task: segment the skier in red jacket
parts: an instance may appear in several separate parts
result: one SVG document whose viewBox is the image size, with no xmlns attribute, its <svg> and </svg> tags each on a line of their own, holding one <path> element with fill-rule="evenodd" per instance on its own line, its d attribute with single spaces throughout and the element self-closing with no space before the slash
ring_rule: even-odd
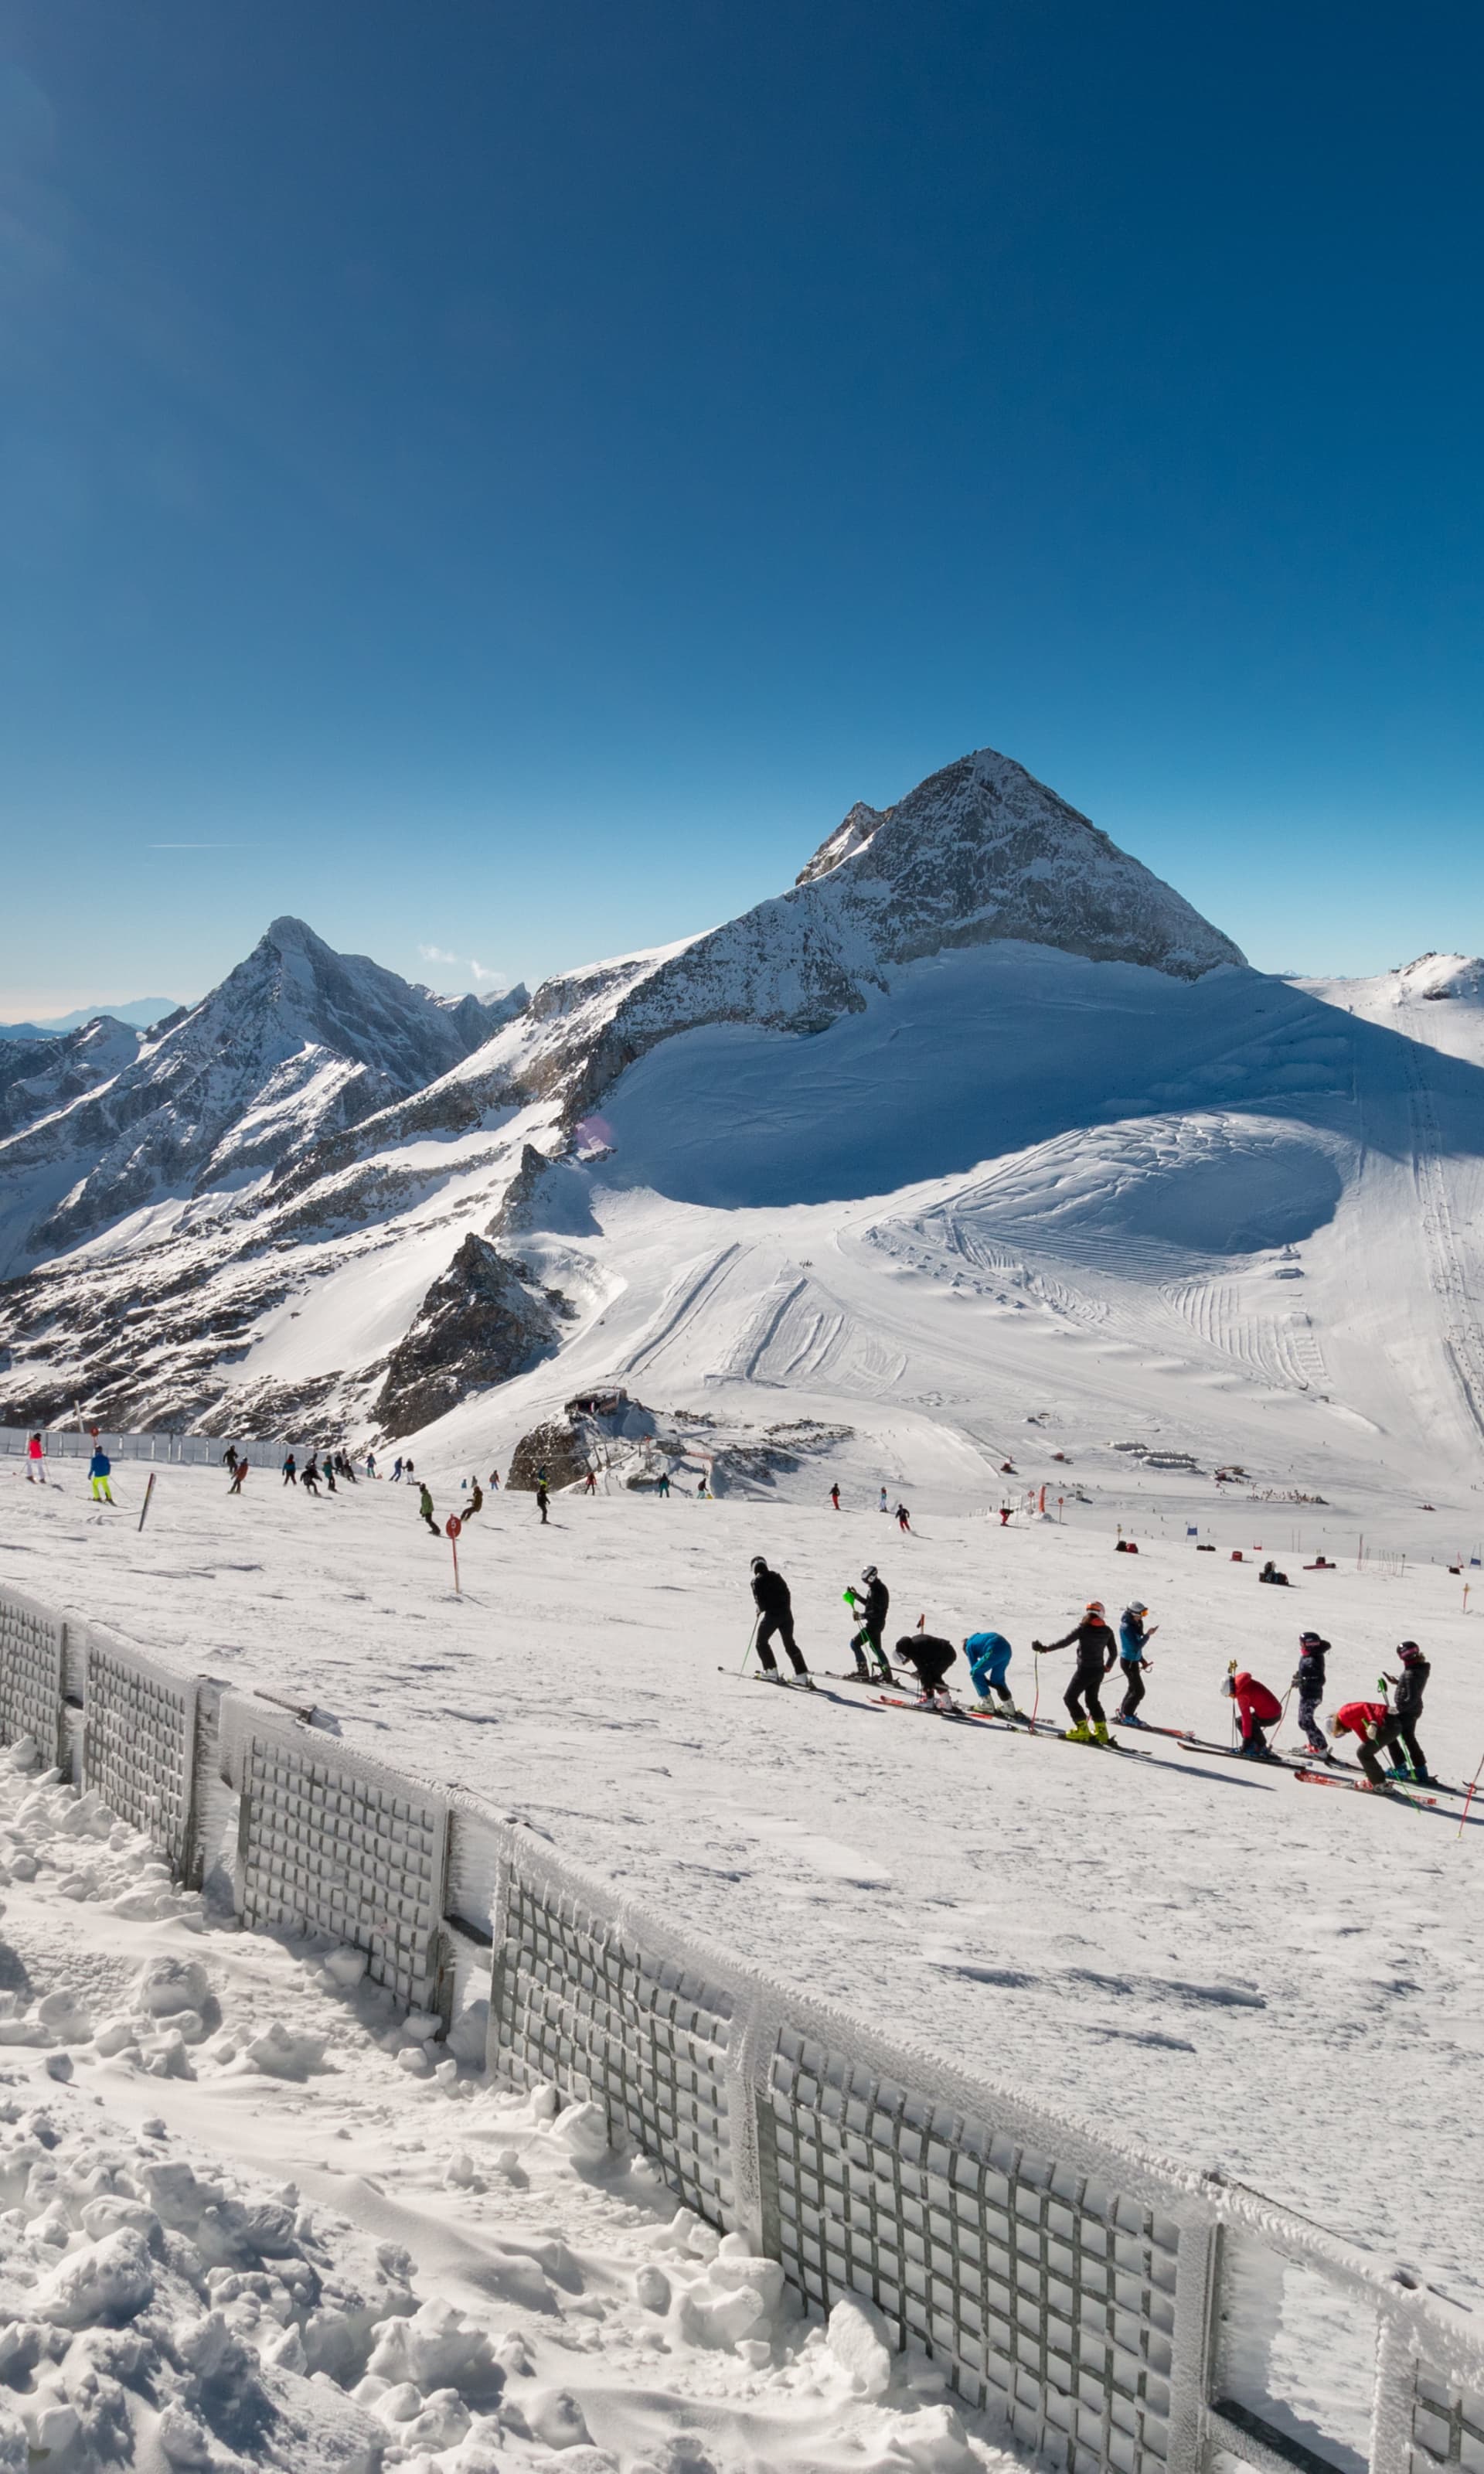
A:
<svg viewBox="0 0 1484 2474">
<path fill-rule="evenodd" d="M 1396 1738 L 1396 1721 L 1386 1703 L 1379 1701 L 1352 1701 L 1342 1706 L 1332 1713 L 1329 1723 L 1330 1736 L 1348 1734 L 1355 1739 L 1359 1762 L 1369 1783 L 1374 1787 L 1384 1787 L 1387 1783 L 1378 1755 L 1381 1750 L 1389 1750 Z"/>
<path fill-rule="evenodd" d="M 1246 1671 L 1233 1670 L 1230 1670 L 1222 1688 L 1236 1703 L 1243 1756 L 1255 1758 L 1275 1758 L 1268 1749 L 1265 1729 L 1277 1723 L 1281 1715 L 1282 1705 L 1269 1687 Z"/>
</svg>

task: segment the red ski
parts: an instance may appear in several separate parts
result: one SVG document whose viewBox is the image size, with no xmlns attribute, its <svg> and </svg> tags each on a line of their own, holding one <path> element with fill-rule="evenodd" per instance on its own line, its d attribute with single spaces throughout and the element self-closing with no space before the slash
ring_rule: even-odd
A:
<svg viewBox="0 0 1484 2474">
<path fill-rule="evenodd" d="M 1431 1796 L 1421 1796 L 1392 1785 L 1388 1783 L 1377 1787 L 1367 1782 L 1337 1777 L 1327 1771 L 1300 1768 L 1293 1773 L 1299 1783 L 1314 1783 L 1345 1791 L 1365 1793 L 1409 1804 L 1419 1807 L 1435 1807 L 1438 1799 Z"/>
</svg>

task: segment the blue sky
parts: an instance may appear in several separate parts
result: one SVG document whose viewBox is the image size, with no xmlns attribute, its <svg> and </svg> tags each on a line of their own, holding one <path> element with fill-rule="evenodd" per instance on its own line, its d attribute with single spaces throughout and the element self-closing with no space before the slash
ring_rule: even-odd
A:
<svg viewBox="0 0 1484 2474">
<path fill-rule="evenodd" d="M 1478 85 L 1484 24 L 1478 6 L 1187 6 L 884 0 L 9 0 L 0 9 L 0 808 L 8 849 L 0 1017 L 207 986 L 280 910 L 435 985 L 476 985 L 686 934 L 782 886 L 857 796 L 881 805 L 973 744 L 1008 750 L 1174 883 L 1267 966 L 1366 970 L 1483 937 Z"/>
</svg>

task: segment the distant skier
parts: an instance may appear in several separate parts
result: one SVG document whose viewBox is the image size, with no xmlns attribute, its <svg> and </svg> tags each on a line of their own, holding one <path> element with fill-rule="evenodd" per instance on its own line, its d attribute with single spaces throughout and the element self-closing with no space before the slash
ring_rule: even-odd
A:
<svg viewBox="0 0 1484 2474">
<path fill-rule="evenodd" d="M 229 1494 L 241 1495 L 250 1465 L 248 1457 L 245 1453 L 238 1460 L 233 1469 Z"/>
<path fill-rule="evenodd" d="M 44 1488 L 46 1482 L 44 1464 L 45 1456 L 42 1437 L 39 1432 L 34 1432 L 30 1437 L 27 1448 L 28 1467 L 27 1471 L 27 1482 L 41 1484 Z"/>
<path fill-rule="evenodd" d="M 1020 1717 L 1006 1679 L 1013 1652 L 1011 1642 L 997 1631 L 983 1631 L 965 1637 L 963 1648 L 976 1697 L 974 1706 L 978 1712 Z"/>
<path fill-rule="evenodd" d="M 668 1500 L 671 1490 L 669 1473 L 667 1469 L 662 1469 L 658 1480 L 657 1491 L 659 1497 Z"/>
<path fill-rule="evenodd" d="M 100 1443 L 95 1447 L 89 1463 L 89 1474 L 93 1499 L 113 1503 L 109 1482 L 110 1463 Z"/>
<path fill-rule="evenodd" d="M 1158 1627 L 1146 1627 L 1147 1608 L 1140 1602 L 1132 1602 L 1124 1611 L 1119 1622 L 1119 1665 L 1124 1696 L 1116 1715 L 1118 1722 L 1138 1726 L 1144 1723 L 1135 1714 L 1145 1695 L 1144 1672 L 1152 1664 L 1142 1653 Z"/>
<path fill-rule="evenodd" d="M 364 1466 L 365 1475 L 370 1479 L 375 1480 L 377 1473 L 374 1452 L 368 1450 L 365 1459 Z"/>
<path fill-rule="evenodd" d="M 1416 1783 L 1429 1783 L 1428 1767 L 1417 1740 L 1415 1729 L 1422 1712 L 1425 1691 L 1431 1665 L 1415 1640 L 1400 1643 L 1398 1653 L 1401 1670 L 1400 1676 L 1384 1675 L 1384 1682 L 1391 1686 L 1392 1721 L 1391 1741 L 1393 1773 L 1405 1775 L 1400 1758 L 1400 1748 L 1404 1748 Z"/>
<path fill-rule="evenodd" d="M 328 1493 L 333 1494 L 337 1493 L 335 1455 L 326 1453 L 323 1465 L 323 1478 Z"/>
<path fill-rule="evenodd" d="M 222 1457 L 221 1465 L 235 1472 L 237 1462 L 237 1456 L 234 1445 L 229 1444 Z"/>
<path fill-rule="evenodd" d="M 899 1531 L 904 1534 L 911 1534 L 910 1513 L 904 1503 L 898 1501 L 896 1509 L 895 1516 Z"/>
<path fill-rule="evenodd" d="M 436 1540 L 440 1535 L 434 1513 L 433 1499 L 425 1482 L 419 1487 L 419 1516 Z"/>
<path fill-rule="evenodd" d="M 751 1569 L 752 1594 L 758 1613 L 754 1644 L 764 1673 L 777 1679 L 778 1672 L 772 1646 L 775 1636 L 779 1637 L 801 1681 L 811 1682 L 805 1660 L 795 1639 L 790 1589 L 782 1575 L 768 1565 L 761 1555 L 754 1557 Z"/>
<path fill-rule="evenodd" d="M 286 1456 L 282 1466 L 283 1485 L 297 1485 L 297 1463 L 295 1453 L 291 1450 Z"/>
<path fill-rule="evenodd" d="M 404 1474 L 407 1480 L 413 1480 L 415 1473 L 415 1465 L 410 1457 L 404 1462 Z"/>
<path fill-rule="evenodd" d="M 1331 1737 L 1349 1734 L 1354 1737 L 1359 1763 L 1371 1787 L 1383 1789 L 1388 1783 L 1378 1756 L 1381 1751 L 1391 1752 L 1397 1738 L 1398 1722 L 1384 1701 L 1355 1701 L 1342 1705 L 1327 1720 Z"/>
<path fill-rule="evenodd" d="M 838 1483 L 833 1483 L 829 1490 L 829 1499 L 834 1510 L 838 1513 L 840 1506 L 841 1494 Z"/>
<path fill-rule="evenodd" d="M 1329 1744 L 1316 1715 L 1326 1692 L 1328 1656 L 1330 1644 L 1314 1631 L 1306 1630 L 1301 1634 L 1299 1662 L 1292 1681 L 1299 1694 L 1298 1722 L 1309 1748 L 1319 1758 L 1329 1758 Z"/>
<path fill-rule="evenodd" d="M 302 1469 L 299 1482 L 303 1490 L 317 1499 L 319 1495 L 320 1471 L 316 1456 L 312 1454 Z"/>
<path fill-rule="evenodd" d="M 497 1468 L 491 1468 L 488 1482 L 490 1492 L 499 1492 L 500 1480 Z"/>
<path fill-rule="evenodd" d="M 999 1518 L 1002 1529 L 1008 1526 L 1012 1514 L 1013 1506 L 1007 1503 L 1002 1503 L 999 1507 Z"/>
<path fill-rule="evenodd" d="M 595 1495 L 597 1489 L 596 1471 L 590 1464 L 586 1469 L 583 1492 L 586 1496 Z"/>
<path fill-rule="evenodd" d="M 1083 1619 L 1059 1640 L 1049 1644 L 1032 1641 L 1036 1654 L 1048 1654 L 1075 1644 L 1077 1656 L 1073 1675 L 1064 1698 L 1072 1722 L 1065 1734 L 1067 1740 L 1108 1744 L 1111 1740 L 1101 1699 L 1101 1683 L 1117 1660 L 1117 1642 L 1107 1621 L 1103 1601 L 1089 1602 Z"/>
<path fill-rule="evenodd" d="M 470 1482 L 471 1491 L 467 1507 L 464 1516 L 466 1521 L 473 1517 L 481 1509 L 485 1500 L 484 1493 L 476 1475 Z"/>
<path fill-rule="evenodd" d="M 880 1489 L 877 1511 L 884 1516 L 889 1510 L 887 1491 L 883 1485 Z"/>
<path fill-rule="evenodd" d="M 403 1459 L 398 1455 L 395 1462 L 390 1482 L 395 1483 L 401 1482 L 403 1475 Z"/>
<path fill-rule="evenodd" d="M 1272 1690 L 1248 1672 L 1236 1669 L 1233 1663 L 1222 1685 L 1223 1695 L 1233 1700 L 1236 1706 L 1241 1753 L 1244 1757 L 1260 1759 L 1276 1759 L 1269 1748 L 1265 1730 L 1281 1721 L 1283 1707 Z"/>
<path fill-rule="evenodd" d="M 1287 1574 L 1278 1568 L 1271 1558 L 1260 1568 L 1257 1576 L 1259 1583 L 1275 1586 L 1286 1587 L 1290 1585 Z"/>
<path fill-rule="evenodd" d="M 864 1653 L 868 1648 L 875 1660 L 879 1677 L 889 1684 L 893 1681 L 891 1668 L 884 1650 L 882 1636 L 890 1606 L 890 1594 L 874 1563 L 866 1567 L 860 1576 L 867 1594 L 862 1600 L 852 1588 L 845 1591 L 845 1597 L 858 1622 L 858 1628 L 849 1643 L 854 1658 L 856 1675 L 861 1680 L 870 1680 L 871 1671 Z"/>
<path fill-rule="evenodd" d="M 549 1517 L 549 1488 L 544 1474 L 539 1477 L 536 1490 L 536 1501 L 541 1525 L 547 1525 Z"/>
<path fill-rule="evenodd" d="M 901 1637 L 895 1645 L 898 1664 L 911 1666 L 918 1674 L 920 1686 L 919 1707 L 951 1708 L 951 1699 L 944 1681 L 947 1668 L 957 1661 L 958 1652 L 950 1641 L 920 1631 Z"/>
</svg>

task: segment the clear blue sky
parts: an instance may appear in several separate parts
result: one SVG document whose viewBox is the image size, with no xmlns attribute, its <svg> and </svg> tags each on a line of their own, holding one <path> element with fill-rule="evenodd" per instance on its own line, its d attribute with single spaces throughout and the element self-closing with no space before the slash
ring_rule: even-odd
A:
<svg viewBox="0 0 1484 2474">
<path fill-rule="evenodd" d="M 1159 869 L 1269 966 L 1369 969 L 1484 936 L 1479 131 L 1484 16 L 1476 2 L 1191 8 L 1188 0 L 12 0 L 1 8 L 0 805 L 7 843 L 0 1016 L 207 986 L 282 910 L 411 975 L 460 986 L 682 935 L 780 887 L 857 796 L 880 805 L 975 743 L 1008 750 Z"/>
</svg>

